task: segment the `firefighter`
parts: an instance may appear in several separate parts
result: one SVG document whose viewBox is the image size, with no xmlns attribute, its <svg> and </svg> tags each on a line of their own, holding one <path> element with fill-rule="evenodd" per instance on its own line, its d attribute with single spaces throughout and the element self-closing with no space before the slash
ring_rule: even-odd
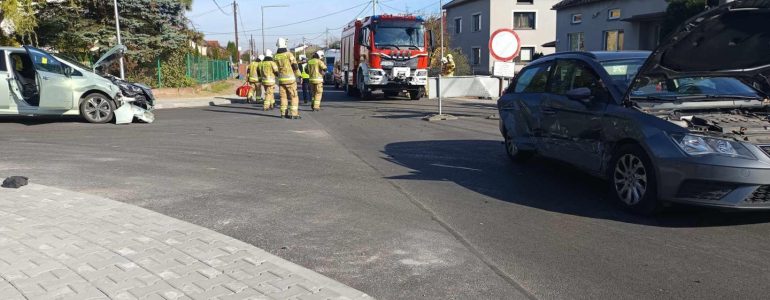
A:
<svg viewBox="0 0 770 300">
<path fill-rule="evenodd" d="M 278 68 L 278 77 L 281 100 L 280 110 L 282 119 L 288 117 L 292 119 L 299 119 L 299 100 L 297 90 L 297 83 L 298 77 L 301 83 L 301 74 L 296 59 L 292 53 L 288 51 L 287 47 L 288 41 L 284 38 L 279 38 L 277 42 L 277 54 L 273 57 Z"/>
<path fill-rule="evenodd" d="M 278 68 L 272 56 L 272 51 L 270 49 L 265 50 L 264 59 L 261 64 L 259 71 L 262 79 L 261 83 L 265 90 L 263 108 L 264 111 L 270 110 L 274 109 L 275 105 L 275 101 L 274 97 L 276 80 L 276 75 L 278 72 Z"/>
<path fill-rule="evenodd" d="M 454 74 L 456 67 L 452 54 L 447 54 L 446 57 L 442 58 L 442 76 L 446 77 L 450 77 L 454 76 Z"/>
<path fill-rule="evenodd" d="M 257 58 L 252 57 L 252 61 L 249 65 L 247 70 L 247 74 L 248 78 L 247 79 L 252 88 L 247 97 L 247 103 L 252 101 L 256 102 L 262 99 L 262 93 L 260 79 L 258 72 L 260 60 Z"/>
<path fill-rule="evenodd" d="M 310 78 L 308 72 L 307 68 L 308 66 L 308 61 L 306 56 L 305 55 L 301 55 L 300 54 L 299 59 L 300 60 L 299 65 L 301 73 L 302 83 L 302 93 L 303 103 L 306 104 L 308 103 L 308 89 L 309 85 L 308 80 Z M 312 90 L 310 93 L 311 93 L 312 96 Z"/>
<path fill-rule="evenodd" d="M 319 51 L 314 54 L 312 59 L 307 63 L 307 71 L 309 79 L 308 80 L 311 86 L 312 96 L 312 111 L 320 111 L 320 106 L 323 93 L 323 89 L 324 73 L 326 72 L 327 68 L 326 64 L 322 61 L 323 55 L 323 51 Z"/>
</svg>

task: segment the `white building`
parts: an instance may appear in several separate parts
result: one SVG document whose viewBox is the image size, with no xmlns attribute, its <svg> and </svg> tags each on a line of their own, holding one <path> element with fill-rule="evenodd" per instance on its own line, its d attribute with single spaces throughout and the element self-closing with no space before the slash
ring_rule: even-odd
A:
<svg viewBox="0 0 770 300">
<path fill-rule="evenodd" d="M 532 60 L 536 53 L 549 54 L 554 52 L 555 48 L 543 47 L 543 45 L 556 40 L 556 11 L 551 9 L 559 0 L 453 0 L 445 5 L 447 30 L 451 36 L 451 48 L 459 48 L 467 57 L 475 74 L 491 74 L 495 59 L 490 55 L 489 46 L 489 38 L 494 31 L 503 28 L 514 29 L 519 36 L 522 44 L 520 55 L 516 62 L 522 62 L 518 68 Z"/>
</svg>

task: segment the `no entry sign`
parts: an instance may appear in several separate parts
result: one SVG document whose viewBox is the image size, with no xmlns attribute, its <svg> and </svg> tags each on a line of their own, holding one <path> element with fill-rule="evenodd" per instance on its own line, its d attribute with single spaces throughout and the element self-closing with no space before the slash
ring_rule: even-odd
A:
<svg viewBox="0 0 770 300">
<path fill-rule="evenodd" d="M 518 57 L 521 44 L 519 36 L 511 29 L 499 29 L 492 34 L 489 43 L 490 54 L 496 59 L 502 61 L 510 61 Z"/>
</svg>

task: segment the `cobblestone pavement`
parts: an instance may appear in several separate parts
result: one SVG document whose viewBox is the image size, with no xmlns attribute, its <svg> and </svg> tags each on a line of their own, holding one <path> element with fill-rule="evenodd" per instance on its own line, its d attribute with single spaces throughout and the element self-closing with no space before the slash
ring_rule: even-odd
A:
<svg viewBox="0 0 770 300">
<path fill-rule="evenodd" d="M 18 189 L 0 189 L 0 299 L 304 299 L 370 299 L 367 295 L 326 277 L 270 254 L 258 248 L 207 229 L 138 207 L 107 199 L 39 185 L 32 184 Z"/>
</svg>

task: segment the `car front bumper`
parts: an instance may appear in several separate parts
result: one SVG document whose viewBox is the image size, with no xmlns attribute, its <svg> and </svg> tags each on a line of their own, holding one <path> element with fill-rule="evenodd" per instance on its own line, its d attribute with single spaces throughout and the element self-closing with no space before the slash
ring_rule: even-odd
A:
<svg viewBox="0 0 770 300">
<path fill-rule="evenodd" d="M 688 158 L 684 159 L 657 159 L 658 183 L 658 194 L 660 199 L 673 202 L 738 209 L 770 209 L 770 165 L 761 161 L 750 161 L 737 159 L 734 165 L 724 164 L 725 158 L 718 164 L 703 162 L 695 158 Z"/>
</svg>

